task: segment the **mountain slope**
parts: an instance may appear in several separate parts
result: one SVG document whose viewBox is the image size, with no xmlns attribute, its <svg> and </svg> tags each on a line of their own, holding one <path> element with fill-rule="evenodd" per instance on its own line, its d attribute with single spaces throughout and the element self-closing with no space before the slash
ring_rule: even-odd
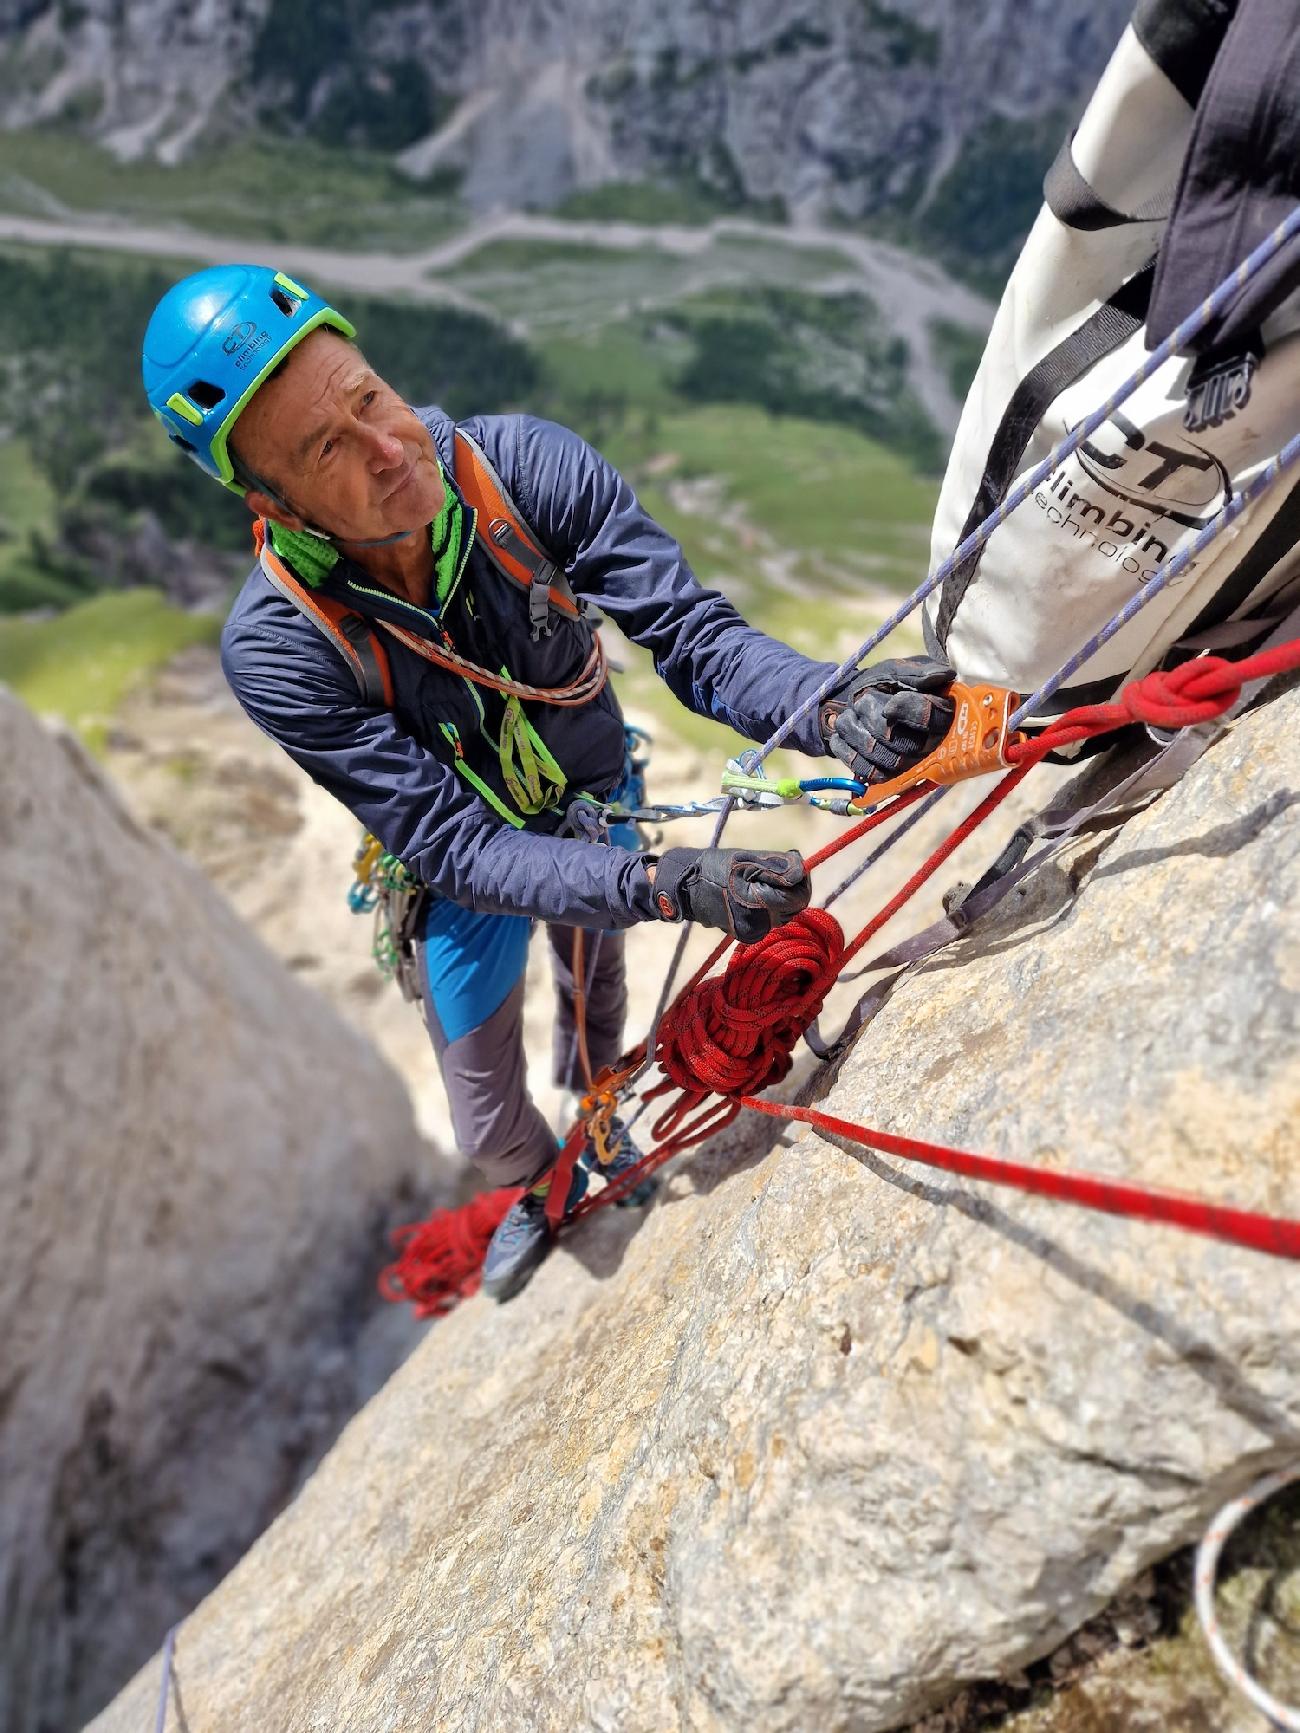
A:
<svg viewBox="0 0 1300 1733">
<path fill-rule="evenodd" d="M 960 0 L 802 0 L 750 0 L 732 9 L 697 0 L 501 0 L 363 5 L 357 0 L 248 0 L 241 6 L 150 0 L 123 7 L 114 0 L 12 0 L 0 10 L 6 126 L 70 120 L 125 155 L 177 160 L 206 137 L 264 124 L 382 150 L 401 150 L 410 172 L 459 177 L 473 206 L 550 206 L 577 188 L 651 178 L 693 184 L 724 203 L 773 201 L 791 213 L 833 212 L 856 220 L 935 199 L 961 209 L 960 188 L 980 196 L 982 225 L 995 221 L 989 158 L 1009 183 L 1027 159 L 1032 187 L 1131 10 L 1127 0 L 993 0 L 975 10 Z"/>
</svg>

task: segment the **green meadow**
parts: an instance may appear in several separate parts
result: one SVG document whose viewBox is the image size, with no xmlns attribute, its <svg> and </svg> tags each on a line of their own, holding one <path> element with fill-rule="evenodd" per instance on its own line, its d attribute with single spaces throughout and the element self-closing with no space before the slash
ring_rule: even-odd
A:
<svg viewBox="0 0 1300 1733">
<path fill-rule="evenodd" d="M 492 240 L 465 256 L 445 275 L 470 302 L 452 309 L 376 297 L 347 298 L 373 359 L 414 402 L 440 401 L 455 414 L 527 408 L 574 426 L 624 471 L 651 512 L 680 541 L 700 578 L 725 589 L 754 623 L 814 655 L 838 658 L 923 577 L 943 446 L 910 392 L 907 350 L 868 295 L 846 287 L 843 254 L 786 245 L 773 234 L 709 234 L 693 247 L 564 245 L 553 240 Z M 0 675 L 39 708 L 64 714 L 94 737 L 125 692 L 181 646 L 215 635 L 215 622 L 177 611 L 156 589 L 104 593 L 93 550 L 152 511 L 167 536 L 229 551 L 232 582 L 246 561 L 243 519 L 162 440 L 140 397 L 136 355 L 149 308 L 177 267 L 107 251 L 0 246 L 0 283 L 14 336 L 0 392 L 0 460 Z M 418 252 L 466 221 L 452 188 L 412 185 L 377 153 L 331 150 L 310 139 L 254 138 L 203 153 L 179 167 L 117 162 L 84 141 L 54 130 L 0 135 L 0 211 L 113 214 L 129 224 L 183 223 L 208 233 Z M 698 224 L 725 213 L 716 202 L 680 189 L 612 187 L 573 199 L 561 214 L 576 218 Z M 934 331 L 938 356 L 957 384 L 978 352 L 978 340 L 956 326 Z M 670 700 L 635 656 L 625 682 L 652 709 Z M 681 721 L 715 743 L 726 732 L 707 722 Z"/>
</svg>

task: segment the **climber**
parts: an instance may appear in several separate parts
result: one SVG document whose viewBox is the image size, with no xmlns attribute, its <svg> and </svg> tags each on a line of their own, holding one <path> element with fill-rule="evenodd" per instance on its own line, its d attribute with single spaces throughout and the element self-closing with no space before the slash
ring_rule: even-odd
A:
<svg viewBox="0 0 1300 1733">
<path fill-rule="evenodd" d="M 461 1148 L 491 1183 L 526 1188 L 493 1238 L 483 1288 L 501 1300 L 520 1289 L 549 1247 L 544 1204 L 557 1141 L 528 1094 L 522 1030 L 524 967 L 533 921 L 549 926 L 559 999 L 556 1083 L 574 1088 L 572 929 L 596 928 L 585 979 L 589 1059 L 595 1072 L 619 1055 L 626 996 L 622 930 L 641 920 L 696 921 L 751 943 L 807 906 L 810 885 L 799 853 L 675 847 L 655 857 L 564 835 L 571 801 L 610 802 L 627 776 L 624 723 L 586 610 L 596 605 L 653 656 L 657 671 L 681 703 L 760 741 L 833 671 L 752 629 L 719 593 L 699 586 L 674 540 L 645 514 L 618 473 L 574 432 L 528 415 L 478 416 L 459 428 L 438 408 L 414 409 L 365 362 L 350 322 L 312 292 L 270 268 L 236 265 L 205 270 L 178 283 L 158 302 L 145 335 L 142 364 L 147 397 L 170 437 L 208 474 L 242 496 L 256 519 L 261 560 L 238 596 L 222 635 L 222 666 L 246 714 L 359 819 L 427 890 L 415 937 L 425 1012 Z M 951 715 L 942 663 L 860 673 L 791 739 L 805 753 L 834 751 L 864 777 L 885 776 L 941 739 Z M 627 1170 L 640 1155 L 616 1121 L 608 1175 Z M 585 1190 L 591 1159 L 575 1173 L 570 1210 Z"/>
</svg>

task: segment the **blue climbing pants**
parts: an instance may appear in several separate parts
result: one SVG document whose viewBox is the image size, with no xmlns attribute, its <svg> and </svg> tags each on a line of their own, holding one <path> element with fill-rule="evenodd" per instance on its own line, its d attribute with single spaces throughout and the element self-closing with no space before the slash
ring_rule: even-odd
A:
<svg viewBox="0 0 1300 1733">
<path fill-rule="evenodd" d="M 533 921 L 524 916 L 477 913 L 431 895 L 416 940 L 424 1012 L 445 1085 L 458 1147 L 493 1186 L 532 1183 L 554 1163 L 557 1137 L 529 1095 L 523 1025 L 524 979 Z M 584 931 L 588 1046 L 595 1073 L 622 1052 L 626 991 L 623 933 Z M 557 1007 L 553 1037 L 553 1077 L 559 1088 L 584 1089 L 578 1056 L 574 1020 L 573 927 L 548 926 Z"/>
</svg>

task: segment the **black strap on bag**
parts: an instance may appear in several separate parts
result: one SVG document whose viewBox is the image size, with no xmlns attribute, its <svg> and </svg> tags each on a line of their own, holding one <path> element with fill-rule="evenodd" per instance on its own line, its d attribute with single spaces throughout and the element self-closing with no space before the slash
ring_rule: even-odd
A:
<svg viewBox="0 0 1300 1733">
<path fill-rule="evenodd" d="M 1242 257 L 1265 239 L 1300 203 L 1300 13 L 1294 0 L 1240 0 L 1201 89 L 1191 136 L 1157 268 L 1147 326 L 1148 346 L 1156 347 L 1204 300 Z M 1300 283 L 1300 241 L 1294 240 L 1262 268 L 1190 346 L 1196 354 L 1231 356 L 1249 346 L 1258 327 Z"/>
<path fill-rule="evenodd" d="M 1105 304 L 1038 362 L 1020 382 L 1007 405 L 990 446 L 982 479 L 958 540 L 964 540 L 997 507 L 1013 483 L 1031 437 L 1053 400 L 1132 336 L 1144 323 L 1154 271 L 1154 260 L 1128 280 Z M 926 626 L 927 645 L 931 653 L 943 657 L 955 614 L 976 575 L 983 549 L 970 556 L 944 583 L 933 632 Z"/>
</svg>

